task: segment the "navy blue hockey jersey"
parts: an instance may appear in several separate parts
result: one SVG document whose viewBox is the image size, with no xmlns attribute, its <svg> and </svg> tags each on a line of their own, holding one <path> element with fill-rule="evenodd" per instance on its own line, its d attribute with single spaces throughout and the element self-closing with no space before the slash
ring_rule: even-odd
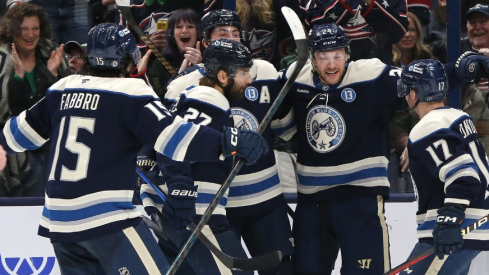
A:
<svg viewBox="0 0 489 275">
<path fill-rule="evenodd" d="M 488 187 L 489 177 L 489 171 L 488 160 L 483 146 L 480 142 L 472 119 L 465 112 L 447 107 L 443 107 L 431 111 L 411 130 L 408 143 L 409 162 L 418 204 L 417 219 L 418 224 L 417 235 L 420 241 L 432 243 L 432 231 L 436 222 L 437 210 L 446 203 L 462 204 L 468 206 L 465 212 L 466 217 L 461 226 L 465 227 L 489 213 L 489 191 Z M 489 225 L 486 224 L 464 237 L 464 248 L 484 250 L 489 250 Z"/>
<path fill-rule="evenodd" d="M 206 162 L 176 162 L 163 156 L 158 153 L 159 182 L 163 183 L 183 177 L 188 178 L 198 186 L 198 196 L 196 202 L 196 211 L 197 215 L 202 215 L 205 211 L 232 169 L 232 159 L 224 159 L 220 161 Z M 203 86 L 189 88 L 183 92 L 178 98 L 171 110 L 172 113 L 183 117 L 183 119 L 196 124 L 203 125 L 220 130 L 224 126 L 233 127 L 233 122 L 228 100 L 218 91 L 210 87 Z M 145 207 L 155 207 L 161 211 L 163 202 L 152 188 L 143 183 L 141 190 L 143 203 Z M 226 213 L 225 208 L 227 201 L 227 191 L 213 213 L 214 219 L 219 215 L 224 216 Z M 160 185 L 164 191 L 168 191 L 166 186 Z"/>
<path fill-rule="evenodd" d="M 11 119 L 7 122 L 0 137 L 0 144 L 10 153 L 36 149 L 50 139 L 52 140 L 48 162 L 45 205 L 40 223 L 39 234 L 50 238 L 52 242 L 76 242 L 95 238 L 135 224 L 140 221 L 140 212 L 132 205 L 134 172 L 136 165 L 136 156 L 143 144 L 154 144 L 155 150 L 180 161 L 215 161 L 219 159 L 220 151 L 220 132 L 210 128 L 188 123 L 180 117 L 174 117 L 165 109 L 152 89 L 139 79 L 117 78 L 105 78 L 77 75 L 72 75 L 57 82 L 47 91 L 46 96 L 30 109 Z M 205 147 L 201 146 L 205 140 Z"/>
<path fill-rule="evenodd" d="M 281 121 L 274 122 L 271 126 L 281 132 L 281 137 L 288 141 L 297 131 L 298 158 L 297 156 L 298 199 L 317 200 L 331 199 L 337 196 L 347 196 L 356 194 L 389 196 L 389 183 L 387 177 L 387 169 L 389 152 L 388 131 L 389 115 L 401 101 L 396 92 L 397 83 L 400 73 L 400 69 L 386 65 L 377 59 L 368 59 L 349 63 L 344 77 L 337 86 L 322 85 L 316 75 L 312 75 L 312 66 L 309 60 L 302 69 L 287 96 L 287 101 L 292 107 L 290 114 Z M 295 62 L 286 70 L 284 78 L 288 78 L 296 64 Z"/>
<path fill-rule="evenodd" d="M 246 165 L 242 167 L 230 186 L 228 200 L 226 207 L 229 214 L 250 215 L 271 209 L 284 202 L 284 198 L 282 193 L 274 153 L 272 149 L 266 154 L 262 155 L 254 165 Z M 250 86 L 246 89 L 242 100 L 230 102 L 235 127 L 257 131 L 260 123 L 275 100 L 280 89 L 277 70 L 268 62 L 261 60 L 255 60 L 251 70 L 252 74 L 256 74 L 256 77 Z M 170 83 L 164 99 L 165 105 L 173 103 L 182 91 L 190 85 L 197 86 L 201 77 L 204 76 L 204 69 L 201 65 L 200 68 L 188 74 L 177 78 Z M 273 136 L 269 126 L 262 135 L 271 147 Z"/>
</svg>

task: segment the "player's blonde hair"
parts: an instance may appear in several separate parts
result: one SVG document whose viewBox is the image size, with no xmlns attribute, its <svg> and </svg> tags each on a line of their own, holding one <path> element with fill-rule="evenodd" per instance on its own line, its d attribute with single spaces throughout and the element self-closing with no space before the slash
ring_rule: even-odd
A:
<svg viewBox="0 0 489 275">
<path fill-rule="evenodd" d="M 252 15 L 255 15 L 262 24 L 268 26 L 275 26 L 276 22 L 275 17 L 275 13 L 273 10 L 273 5 L 272 0 L 251 0 L 251 4 L 248 3 L 247 0 L 236 0 L 236 11 L 241 20 L 243 25 L 246 25 Z"/>
</svg>

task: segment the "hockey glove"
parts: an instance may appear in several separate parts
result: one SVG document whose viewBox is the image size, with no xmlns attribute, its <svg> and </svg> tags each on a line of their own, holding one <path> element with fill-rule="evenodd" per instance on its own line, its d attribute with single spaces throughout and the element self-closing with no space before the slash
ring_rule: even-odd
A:
<svg viewBox="0 0 489 275">
<path fill-rule="evenodd" d="M 455 207 L 451 206 L 446 206 L 438 209 L 438 214 L 435 226 L 433 232 L 433 237 L 434 251 L 439 259 L 443 259 L 444 255 L 448 255 L 456 251 L 462 247 L 463 241 L 463 237 L 461 233 L 461 229 L 460 225 L 465 217 L 464 211 Z"/>
<path fill-rule="evenodd" d="M 475 78 L 479 76 L 479 72 L 483 72 L 488 71 L 489 67 L 489 59 L 483 55 L 477 54 L 471 51 L 467 51 L 460 56 L 457 60 L 455 64 L 455 74 L 462 84 L 466 84 L 472 82 Z"/>
<path fill-rule="evenodd" d="M 168 194 L 165 201 L 162 214 L 165 219 L 169 222 L 171 222 L 176 229 L 185 229 L 188 223 L 192 217 L 196 214 L 195 203 L 197 196 L 197 187 L 190 183 L 190 180 L 183 180 L 179 179 L 173 181 L 173 183 L 171 179 L 168 183 Z"/>
<path fill-rule="evenodd" d="M 268 151 L 268 145 L 265 139 L 256 132 L 250 130 L 233 128 L 224 126 L 223 130 L 221 134 L 221 139 L 222 153 L 224 157 L 229 157 L 234 155 L 239 157 L 244 158 L 247 165 L 251 165 L 255 163 L 262 154 L 266 154 Z"/>
</svg>

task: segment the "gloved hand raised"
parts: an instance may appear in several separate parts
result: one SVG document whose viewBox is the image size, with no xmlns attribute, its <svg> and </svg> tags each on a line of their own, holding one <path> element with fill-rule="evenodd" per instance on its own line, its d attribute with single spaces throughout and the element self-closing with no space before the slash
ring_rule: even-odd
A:
<svg viewBox="0 0 489 275">
<path fill-rule="evenodd" d="M 460 56 L 457 60 L 455 64 L 455 73 L 458 79 L 462 81 L 462 84 L 466 84 L 471 82 L 477 77 L 478 77 L 480 72 L 487 72 L 489 68 L 489 58 L 483 55 L 477 54 L 471 51 L 467 51 Z"/>
<path fill-rule="evenodd" d="M 268 145 L 265 139 L 256 132 L 249 130 L 243 129 L 239 129 L 225 126 L 221 134 L 221 141 L 222 153 L 224 157 L 229 157 L 234 155 L 245 159 L 246 164 L 250 165 L 255 163 L 262 154 L 266 154 L 268 151 Z"/>
<path fill-rule="evenodd" d="M 433 232 L 433 237 L 434 251 L 441 260 L 444 256 L 454 252 L 461 248 L 463 243 L 463 237 L 461 233 L 461 229 L 460 225 L 465 217 L 464 211 L 453 206 L 446 206 L 438 209 L 438 214 L 435 226 Z"/>
<path fill-rule="evenodd" d="M 172 179 L 167 182 L 168 192 L 163 208 L 162 215 L 167 222 L 171 222 L 176 229 L 185 229 L 191 218 L 196 214 L 195 203 L 197 196 L 197 186 L 194 186 L 192 181 L 186 177 L 182 179 Z"/>
</svg>

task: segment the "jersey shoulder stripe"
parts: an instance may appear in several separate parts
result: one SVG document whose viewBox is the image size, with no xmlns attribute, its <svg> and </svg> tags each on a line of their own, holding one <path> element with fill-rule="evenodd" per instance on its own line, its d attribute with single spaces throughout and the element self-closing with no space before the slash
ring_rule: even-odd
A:
<svg viewBox="0 0 489 275">
<path fill-rule="evenodd" d="M 189 90 L 185 90 L 183 93 L 188 100 L 196 100 L 216 107 L 225 111 L 229 110 L 230 108 L 229 102 L 220 92 L 213 88 L 205 86 L 198 86 Z"/>
<path fill-rule="evenodd" d="M 203 69 L 197 69 L 188 74 L 180 76 L 172 81 L 170 83 L 167 88 L 167 92 L 165 95 L 165 99 L 168 99 L 173 100 L 179 97 L 179 96 L 184 90 L 190 86 L 198 86 L 199 84 L 200 79 L 204 76 L 203 71 Z"/>
<path fill-rule="evenodd" d="M 295 82 L 307 85 L 314 87 L 313 76 L 311 72 L 313 68 L 310 59 L 308 59 L 296 79 Z M 285 75 L 285 79 L 288 80 L 297 65 L 297 61 L 294 61 L 286 70 Z"/>
<path fill-rule="evenodd" d="M 253 81 L 267 80 L 271 80 L 269 79 L 276 80 L 278 77 L 278 73 L 276 69 L 270 62 L 263 60 L 258 59 L 254 59 L 253 61 L 253 65 L 250 72 L 254 73 L 254 69 L 256 73 L 256 79 Z"/>
<path fill-rule="evenodd" d="M 385 71 L 389 66 L 383 63 L 377 58 L 372 58 L 374 59 L 369 59 L 354 61 L 348 63 L 348 67 L 342 81 L 338 87 L 338 89 L 342 87 L 357 83 L 373 81 L 377 80 Z M 313 74 L 310 72 L 313 71 L 313 66 L 310 59 L 308 59 L 303 68 L 299 74 L 295 82 L 296 82 L 313 87 L 315 87 L 313 79 Z M 286 79 L 288 79 L 292 73 L 296 65 L 296 61 L 289 66 L 286 72 Z"/>
<path fill-rule="evenodd" d="M 48 92 L 64 92 L 72 90 L 80 91 L 81 90 L 95 91 L 118 94 L 130 97 L 150 97 L 159 100 L 159 98 L 150 86 L 148 86 L 142 79 L 132 78 L 111 78 L 77 75 L 72 75 L 67 77 L 66 77 L 52 85 L 48 90 Z"/>
<path fill-rule="evenodd" d="M 345 75 L 342 81 L 338 87 L 339 88 L 350 85 L 355 83 L 366 82 L 374 81 L 378 79 L 388 67 L 388 66 L 375 57 L 371 59 L 364 59 L 356 61 L 349 62 Z"/>
<path fill-rule="evenodd" d="M 455 122 L 463 118 L 470 118 L 469 115 L 462 111 L 456 109 L 448 108 L 444 108 L 440 109 L 435 109 L 430 112 L 412 128 L 409 138 L 413 144 L 432 134 L 436 132 L 441 130 L 450 128 Z"/>
</svg>

